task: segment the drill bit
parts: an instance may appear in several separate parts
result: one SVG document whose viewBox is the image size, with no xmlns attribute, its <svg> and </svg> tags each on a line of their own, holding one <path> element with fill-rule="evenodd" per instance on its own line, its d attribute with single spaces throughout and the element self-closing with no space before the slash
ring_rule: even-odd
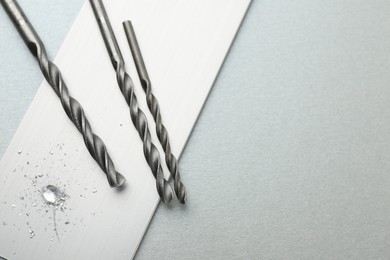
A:
<svg viewBox="0 0 390 260">
<path fill-rule="evenodd" d="M 168 182 L 165 180 L 163 171 L 161 165 L 160 155 L 157 149 L 151 140 L 151 137 L 147 122 L 147 119 L 145 115 L 138 105 L 137 98 L 134 92 L 134 87 L 133 82 L 129 75 L 125 71 L 125 63 L 107 15 L 103 4 L 101 0 L 90 0 L 91 5 L 102 35 L 113 66 L 116 72 L 117 81 L 120 89 L 130 109 L 130 113 L 131 119 L 143 142 L 143 149 L 146 160 L 156 180 L 157 192 L 164 203 L 169 203 L 172 198 L 172 189 Z"/>
<path fill-rule="evenodd" d="M 125 181 L 125 177 L 116 171 L 113 163 L 102 140 L 96 135 L 92 131 L 91 127 L 79 102 L 69 95 L 68 89 L 64 81 L 60 71 L 56 65 L 49 60 L 43 43 L 37 33 L 19 5 L 16 0 L 0 0 L 0 2 L 15 26 L 31 52 L 38 62 L 41 70 L 45 78 L 60 99 L 63 107 L 67 115 L 77 128 L 79 132 L 83 135 L 84 142 L 90 154 L 99 165 L 106 175 L 110 186 L 115 187 L 121 186 Z"/>
<path fill-rule="evenodd" d="M 159 140 L 164 150 L 165 154 L 165 160 L 172 177 L 174 181 L 174 187 L 176 195 L 179 201 L 184 204 L 187 198 L 185 186 L 181 181 L 178 164 L 176 157 L 172 153 L 167 130 L 165 126 L 163 125 L 160 111 L 160 107 L 157 99 L 152 92 L 152 87 L 141 52 L 139 46 L 134 29 L 132 25 L 131 21 L 124 21 L 123 25 L 128 41 L 132 54 L 143 89 L 145 91 L 147 104 L 149 109 L 152 114 L 156 124 L 156 132 Z"/>
</svg>

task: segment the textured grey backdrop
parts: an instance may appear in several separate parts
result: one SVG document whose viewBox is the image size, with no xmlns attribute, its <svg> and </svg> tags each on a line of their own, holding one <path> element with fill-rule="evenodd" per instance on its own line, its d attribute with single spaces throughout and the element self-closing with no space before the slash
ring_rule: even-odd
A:
<svg viewBox="0 0 390 260">
<path fill-rule="evenodd" d="M 299 259 L 389 259 L 390 255 L 390 59 L 390 2 L 386 1 L 254 0 L 241 29 L 224 65 L 181 159 L 182 177 L 188 188 L 189 202 L 188 207 L 159 207 L 137 254 L 137 259 L 224 259 L 228 258 Z M 4 152 L 43 78 L 34 60 L 1 9 L 0 14 L 0 155 Z M 83 2 L 78 0 L 36 1 L 19 0 L 44 40 L 52 57 L 57 52 Z"/>
</svg>

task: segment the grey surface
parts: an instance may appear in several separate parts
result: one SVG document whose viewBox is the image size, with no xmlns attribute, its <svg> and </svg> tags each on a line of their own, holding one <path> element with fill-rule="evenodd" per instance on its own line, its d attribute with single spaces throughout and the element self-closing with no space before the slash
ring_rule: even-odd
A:
<svg viewBox="0 0 390 260">
<path fill-rule="evenodd" d="M 255 259 L 390 259 L 390 105 L 390 1 L 312 1 L 254 0 L 252 5 L 197 124 L 181 159 L 181 172 L 188 191 L 188 206 L 184 209 L 179 205 L 169 208 L 159 207 L 137 254 L 137 259 L 229 259 L 234 258 Z M 0 11 L 0 149 L 3 153 L 42 79 L 38 68 L 2 11 Z M 44 0 L 34 1 L 22 0 L 21 3 L 47 44 L 49 53 L 55 53 L 59 48 L 82 3 L 76 0 L 56 1 L 46 6 Z M 17 65 L 25 68 L 17 71 Z"/>
</svg>

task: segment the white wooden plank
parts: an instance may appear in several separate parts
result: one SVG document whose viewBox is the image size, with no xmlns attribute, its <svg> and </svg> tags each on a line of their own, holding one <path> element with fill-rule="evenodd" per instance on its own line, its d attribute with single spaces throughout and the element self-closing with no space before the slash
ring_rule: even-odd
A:
<svg viewBox="0 0 390 260">
<path fill-rule="evenodd" d="M 104 175 L 88 153 L 80 135 L 66 116 L 56 96 L 47 83 L 43 82 L 0 163 L 0 214 L 5 223 L 0 223 L 0 255 L 13 259 L 27 259 L 33 257 L 38 259 L 128 259 L 134 255 L 159 201 L 155 188 L 155 181 L 143 157 L 142 144 L 130 120 L 128 108 L 119 90 L 114 73 L 96 22 L 88 2 L 83 7 L 55 60 L 61 69 L 71 93 L 81 102 L 94 130 L 105 141 L 117 169 L 128 179 L 126 188 L 120 192 L 109 188 Z M 164 122 L 170 134 L 174 154 L 180 155 L 189 136 L 241 21 L 251 0 L 191 0 L 187 1 L 171 0 L 162 1 L 154 0 L 119 0 L 114 2 L 106 2 L 106 8 L 127 64 L 127 68 L 134 81 L 140 106 L 147 114 L 150 127 L 154 128 L 153 120 L 147 109 L 144 94 L 140 86 L 121 24 L 123 20 L 132 19 L 156 95 L 160 101 Z M 69 196 L 64 212 L 57 211 L 56 217 L 58 228 L 59 240 L 53 230 L 53 211 L 43 204 L 39 191 L 46 184 L 62 185 Z M 34 230 L 35 236 L 30 238 L 29 229 Z M 183 181 L 186 174 L 183 170 Z"/>
</svg>

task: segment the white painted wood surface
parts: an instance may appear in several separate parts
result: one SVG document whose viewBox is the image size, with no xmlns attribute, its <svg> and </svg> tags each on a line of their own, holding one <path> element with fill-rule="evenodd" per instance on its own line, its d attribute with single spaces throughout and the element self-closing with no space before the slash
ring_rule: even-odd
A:
<svg viewBox="0 0 390 260">
<path fill-rule="evenodd" d="M 72 95 L 82 104 L 94 130 L 105 142 L 118 171 L 127 177 L 127 187 L 120 192 L 109 188 L 105 176 L 86 150 L 81 136 L 66 116 L 55 94 L 47 83 L 43 82 L 0 163 L 0 213 L 4 222 L 0 224 L 0 255 L 12 259 L 128 259 L 134 255 L 157 205 L 159 200 L 155 187 L 155 181 L 143 157 L 142 144 L 130 120 L 128 107 L 118 88 L 114 72 L 89 4 L 86 1 L 55 60 L 62 72 Z M 154 89 L 161 106 L 164 122 L 170 134 L 174 154 L 179 155 L 183 149 L 251 0 L 192 0 L 188 1 L 168 0 L 163 1 L 155 0 L 131 1 L 119 0 L 109 4 L 106 0 L 106 8 L 127 64 L 128 71 L 133 78 L 140 106 L 148 116 L 150 128 L 154 128 L 153 120 L 147 109 L 144 94 L 140 86 L 121 24 L 123 20 L 130 18 L 133 22 Z M 59 240 L 53 230 L 53 210 L 43 204 L 39 191 L 47 183 L 63 187 L 68 196 L 65 211 L 57 211 L 56 217 Z M 34 231 L 35 236 L 31 239 L 29 230 Z M 185 183 L 186 171 L 181 174 Z M 153 131 L 153 139 L 158 141 Z M 166 240 L 167 247 L 172 245 Z M 174 203 L 173 207 L 181 207 Z"/>
</svg>

